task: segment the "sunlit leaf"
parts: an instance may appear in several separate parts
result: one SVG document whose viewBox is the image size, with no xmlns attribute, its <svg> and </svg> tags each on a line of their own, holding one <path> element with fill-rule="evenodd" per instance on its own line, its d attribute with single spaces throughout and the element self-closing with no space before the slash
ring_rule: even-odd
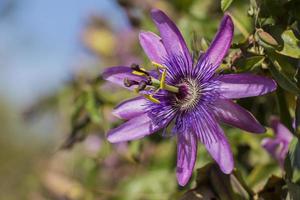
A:
<svg viewBox="0 0 300 200">
<path fill-rule="evenodd" d="M 235 27 L 237 27 L 237 28 L 242 34 L 246 39 L 250 34 L 246 27 L 245 22 L 246 21 L 240 21 L 242 20 L 235 16 L 233 13 L 230 13 L 230 15 L 234 23 Z"/>
<path fill-rule="evenodd" d="M 232 0 L 221 0 L 221 7 L 222 11 L 226 11 L 232 3 L 234 1 Z"/>
<path fill-rule="evenodd" d="M 287 30 L 282 33 L 281 37 L 284 43 L 283 44 L 283 49 L 277 52 L 283 55 L 289 56 L 295 58 L 300 58 L 300 40 L 297 38 L 292 30 Z"/>
<path fill-rule="evenodd" d="M 279 167 L 274 164 L 270 163 L 263 165 L 258 165 L 253 169 L 248 177 L 248 182 L 251 187 L 253 187 L 262 182 L 266 180 L 274 171 L 274 170 L 278 168 Z"/>
</svg>

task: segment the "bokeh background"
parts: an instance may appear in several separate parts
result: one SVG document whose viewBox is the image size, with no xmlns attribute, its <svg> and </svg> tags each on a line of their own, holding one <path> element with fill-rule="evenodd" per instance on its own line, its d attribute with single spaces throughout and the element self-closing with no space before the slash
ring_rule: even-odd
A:
<svg viewBox="0 0 300 200">
<path fill-rule="evenodd" d="M 176 23 L 185 37 L 190 48 L 194 51 L 204 51 L 214 35 L 223 14 L 219 0 L 85 0 L 0 0 L 0 178 L 0 199 L 7 200 L 29 199 L 36 200 L 52 199 L 56 200 L 99 199 L 178 199 L 187 191 L 195 186 L 197 170 L 211 160 L 204 148 L 200 148 L 194 175 L 188 186 L 183 189 L 177 185 L 175 172 L 176 154 L 176 138 L 162 138 L 161 133 L 135 142 L 110 145 L 104 137 L 108 129 L 122 123 L 109 113 L 118 102 L 134 95 L 104 82 L 101 78 L 101 73 L 105 67 L 123 64 L 144 63 L 146 68 L 149 63 L 138 43 L 138 32 L 142 29 L 157 32 L 151 21 L 149 11 L 153 8 L 159 8 L 165 11 Z M 269 128 L 265 136 L 254 135 L 229 127 L 224 127 L 233 149 L 237 167 L 249 186 L 259 191 L 266 182 L 266 178 L 273 174 L 282 175 L 278 164 L 263 149 L 260 144 L 263 137 L 274 134 Z M 241 42 L 254 31 L 252 20 L 249 16 L 249 0 L 233 1 L 229 11 L 234 18 L 236 28 L 234 42 Z M 250 98 L 238 102 L 252 113 L 267 127 L 270 114 L 277 114 L 274 93 L 262 97 Z M 268 74 L 259 60 L 251 66 L 254 72 Z M 208 196 L 214 196 L 209 189 L 204 188 Z M 223 70 L 236 70 L 227 68 L 223 65 Z M 290 106 L 295 103 L 291 99 Z"/>
</svg>

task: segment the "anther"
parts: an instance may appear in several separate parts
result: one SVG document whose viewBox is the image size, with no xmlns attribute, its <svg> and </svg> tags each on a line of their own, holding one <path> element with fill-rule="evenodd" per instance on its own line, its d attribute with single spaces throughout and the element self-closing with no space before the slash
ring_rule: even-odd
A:
<svg viewBox="0 0 300 200">
<path fill-rule="evenodd" d="M 133 63 L 132 65 L 131 63 L 131 69 L 137 72 L 139 72 L 144 74 L 148 76 L 149 76 L 149 74 L 146 70 L 142 68 L 137 64 Z"/>
<path fill-rule="evenodd" d="M 138 85 L 139 83 L 139 82 L 132 80 L 127 79 L 129 78 L 124 78 L 124 85 L 127 87 L 131 87 L 133 85 Z"/>
</svg>

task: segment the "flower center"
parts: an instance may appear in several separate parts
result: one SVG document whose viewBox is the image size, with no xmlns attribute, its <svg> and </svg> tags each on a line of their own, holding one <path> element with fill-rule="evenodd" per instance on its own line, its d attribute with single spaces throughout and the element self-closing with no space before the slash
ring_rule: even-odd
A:
<svg viewBox="0 0 300 200">
<path fill-rule="evenodd" d="M 177 85 L 179 88 L 179 93 L 175 94 L 175 98 L 176 106 L 178 106 L 180 110 L 188 110 L 194 108 L 198 103 L 200 99 L 201 95 L 201 88 L 196 80 L 190 79 L 186 79 L 181 82 L 181 83 Z"/>
</svg>

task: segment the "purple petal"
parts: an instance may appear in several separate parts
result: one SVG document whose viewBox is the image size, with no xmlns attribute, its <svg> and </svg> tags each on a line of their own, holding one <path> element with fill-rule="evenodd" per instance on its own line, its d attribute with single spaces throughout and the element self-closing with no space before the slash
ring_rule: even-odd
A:
<svg viewBox="0 0 300 200">
<path fill-rule="evenodd" d="M 220 82 L 220 93 L 222 97 L 229 99 L 242 98 L 247 97 L 264 95 L 265 94 L 271 92 L 275 90 L 277 86 L 275 81 L 269 78 L 261 76 L 250 74 L 245 74 L 229 74 L 223 75 L 219 77 Z"/>
<path fill-rule="evenodd" d="M 206 52 L 205 55 L 200 57 L 199 62 L 200 64 L 203 60 L 207 60 L 212 66 L 215 70 L 221 64 L 223 59 L 227 53 L 227 52 L 230 47 L 232 41 L 234 30 L 234 26 L 231 18 L 229 15 L 225 14 L 219 27 L 219 29 L 209 48 Z"/>
<path fill-rule="evenodd" d="M 205 144 L 207 150 L 215 161 L 217 162 L 221 170 L 226 174 L 230 174 L 232 171 L 234 167 L 234 164 L 232 152 L 229 144 L 225 136 L 224 135 L 223 130 L 219 127 L 221 126 L 217 125 L 218 130 L 219 140 L 212 143 L 209 143 Z"/>
<path fill-rule="evenodd" d="M 149 59 L 158 63 L 163 63 L 165 58 L 167 57 L 167 53 L 164 46 L 163 46 L 161 38 L 155 34 L 151 32 L 141 32 L 139 35 L 139 37 L 140 43 L 143 48 Z"/>
<path fill-rule="evenodd" d="M 195 135 L 195 134 L 189 132 L 186 132 L 182 133 L 178 133 L 178 137 L 177 158 L 177 178 L 178 182 L 181 186 L 185 186 L 189 180 L 192 174 L 196 159 L 197 151 L 197 139 Z"/>
<path fill-rule="evenodd" d="M 275 138 L 266 138 L 262 140 L 262 145 L 272 156 L 274 158 L 278 161 L 281 167 L 284 168 L 284 161 L 286 156 L 288 152 L 289 144 L 291 141 L 293 137 L 292 133 L 281 123 L 280 122 L 278 118 L 272 117 L 271 120 L 271 126 L 273 129 L 275 134 Z"/>
<path fill-rule="evenodd" d="M 270 122 L 271 126 L 274 131 L 275 134 L 278 139 L 288 144 L 290 143 L 293 137 L 293 135 L 288 128 L 283 125 L 278 118 L 274 117 L 272 117 Z"/>
<path fill-rule="evenodd" d="M 154 8 L 151 12 L 151 14 L 152 18 L 158 29 L 159 30 L 162 41 L 169 56 L 173 56 L 177 57 L 178 56 L 183 58 L 188 66 L 192 66 L 192 59 L 190 53 L 184 40 L 180 32 L 176 26 L 169 18 L 165 13 L 159 10 L 155 9 Z"/>
<path fill-rule="evenodd" d="M 117 106 L 116 107 L 113 111 L 112 113 L 116 116 L 123 119 L 130 119 L 140 115 L 144 113 L 145 111 L 145 105 L 147 102 L 147 100 L 145 98 L 141 97 L 137 97 L 132 99 L 124 101 Z"/>
<path fill-rule="evenodd" d="M 103 78 L 106 80 L 116 84 L 122 87 L 124 87 L 131 90 L 137 86 L 125 87 L 124 83 L 124 79 L 127 78 L 130 80 L 140 81 L 144 79 L 142 76 L 138 76 L 133 74 L 132 73 L 133 70 L 129 67 L 123 66 L 118 66 L 114 67 L 106 68 L 102 74 Z"/>
<path fill-rule="evenodd" d="M 262 145 L 268 152 L 273 158 L 277 160 L 282 168 L 284 167 L 284 161 L 286 156 L 288 152 L 288 144 L 285 144 L 284 142 L 277 139 L 266 138 L 262 140 Z"/>
<path fill-rule="evenodd" d="M 253 133 L 263 133 L 265 132 L 265 128 L 260 124 L 250 112 L 230 100 L 222 99 L 218 99 L 215 103 L 215 112 L 217 117 L 220 121 L 225 123 Z"/>
<path fill-rule="evenodd" d="M 124 142 L 125 141 L 135 140 L 151 134 L 159 130 L 165 126 L 169 121 L 167 120 L 161 123 L 160 125 L 154 124 L 151 118 L 149 118 L 147 114 L 143 114 L 129 120 L 118 127 L 110 130 L 107 137 L 108 141 L 112 143 Z"/>
</svg>

